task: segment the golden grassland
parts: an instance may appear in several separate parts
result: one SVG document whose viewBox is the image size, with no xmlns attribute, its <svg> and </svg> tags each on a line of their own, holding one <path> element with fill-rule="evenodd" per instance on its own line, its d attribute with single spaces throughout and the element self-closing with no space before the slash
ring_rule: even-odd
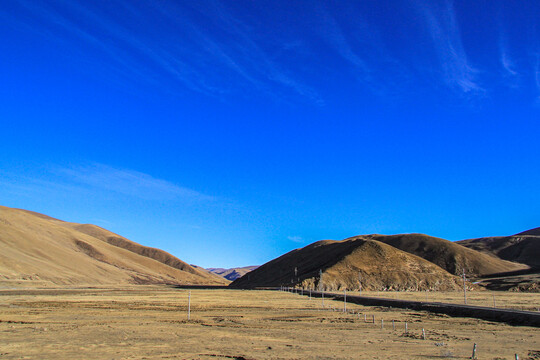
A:
<svg viewBox="0 0 540 360">
<path fill-rule="evenodd" d="M 284 292 L 273 291 L 211 290 L 190 290 L 153 286 L 135 286 L 120 288 L 76 289 L 25 289 L 0 291 L 0 358 L 5 359 L 208 359 L 468 359 L 476 342 L 478 359 L 513 359 L 516 353 L 520 359 L 540 359 L 540 328 L 520 327 L 468 318 L 455 318 L 423 312 L 348 304 L 348 313 L 343 313 L 343 302 L 326 299 L 324 309 L 321 300 Z M 539 294 L 504 293 L 504 297 L 510 303 L 534 306 L 539 302 Z M 191 291 L 191 320 L 187 319 L 188 296 Z M 442 301 L 449 294 L 438 294 Z M 426 340 L 422 339 L 422 328 L 425 329 Z M 404 332 L 406 321 L 409 333 Z M 419 293 L 420 300 L 426 294 Z"/>
</svg>

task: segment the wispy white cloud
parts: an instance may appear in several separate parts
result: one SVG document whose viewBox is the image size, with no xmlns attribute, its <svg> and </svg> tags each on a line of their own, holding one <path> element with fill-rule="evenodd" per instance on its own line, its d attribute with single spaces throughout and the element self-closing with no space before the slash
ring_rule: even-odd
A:
<svg viewBox="0 0 540 360">
<path fill-rule="evenodd" d="M 516 69 L 516 67 L 514 63 L 510 58 L 507 51 L 505 50 L 501 50 L 500 60 L 503 67 L 506 71 L 508 75 L 515 76 L 519 75 L 519 74 Z"/>
<path fill-rule="evenodd" d="M 483 92 L 485 90 L 478 84 L 477 77 L 478 70 L 470 64 L 462 43 L 459 27 L 453 5 L 450 1 L 446 1 L 443 8 L 437 13 L 433 10 L 425 3 L 418 4 L 424 17 L 437 54 L 442 67 L 442 71 L 444 75 L 444 79 L 448 85 L 465 93 Z"/>
<path fill-rule="evenodd" d="M 174 53 L 151 41 L 143 41 L 134 33 L 117 22 L 95 12 L 79 3 L 69 1 L 64 3 L 64 6 L 70 9 L 81 17 L 87 18 L 94 26 L 106 34 L 109 41 L 103 41 L 102 38 L 88 33 L 80 25 L 66 17 L 62 19 L 67 29 L 74 29 L 85 38 L 89 38 L 96 43 L 114 59 L 122 65 L 127 67 L 131 71 L 156 84 L 160 83 L 156 69 L 165 74 L 168 78 L 179 82 L 191 90 L 209 95 L 215 93 L 215 87 L 209 86 L 200 72 L 184 60 L 184 56 Z M 137 59 L 139 57 L 155 65 L 148 67 L 141 64 Z M 136 10 L 131 12 L 135 14 Z"/>
<path fill-rule="evenodd" d="M 220 1 L 209 1 L 205 10 L 222 30 L 235 40 L 234 46 L 222 46 L 217 40 L 206 34 L 197 26 L 191 23 L 191 32 L 204 46 L 205 51 L 212 57 L 220 61 L 231 70 L 238 74 L 262 91 L 269 92 L 272 84 L 277 84 L 303 97 L 307 98 L 320 105 L 325 104 L 316 90 L 295 78 L 292 73 L 284 70 L 282 66 L 273 60 L 271 54 L 267 53 L 253 35 L 250 27 L 231 14 Z"/>
<path fill-rule="evenodd" d="M 182 23 L 184 27 L 188 28 L 189 35 L 196 43 L 200 45 L 200 49 L 201 53 L 199 57 L 212 60 L 227 68 L 230 71 L 238 75 L 257 89 L 263 91 L 267 91 L 267 86 L 263 81 L 252 74 L 246 67 L 241 64 L 242 61 L 238 60 L 231 48 L 227 49 L 221 44 L 210 36 L 204 33 L 200 28 L 190 21 L 179 7 L 172 2 L 167 9 L 163 8 L 162 4 L 155 4 L 156 8 L 164 18 L 168 18 L 172 21 L 182 18 Z M 167 56 L 170 62 L 179 61 L 170 52 Z M 228 26 L 224 26 L 224 31 L 230 31 L 235 28 Z M 254 53 L 244 50 L 241 53 L 252 54 Z M 241 58 L 244 62 L 249 57 L 245 56 Z M 201 76 L 199 79 L 201 81 L 205 78 Z M 240 31 L 236 30 L 239 34 L 244 34 Z M 213 90 L 220 91 L 214 87 Z M 183 65 L 179 63 L 176 65 Z"/>
<path fill-rule="evenodd" d="M 41 177 L 35 176 L 29 176 L 18 174 L 4 172 L 0 174 L 0 186 L 3 192 L 18 196 L 25 196 L 35 198 L 42 196 L 44 194 L 80 194 L 81 192 L 86 193 L 86 191 L 79 186 L 72 184 L 68 184 L 63 181 L 54 181 L 46 177 L 51 173 L 45 175 L 41 174 Z"/>
<path fill-rule="evenodd" d="M 129 52 L 119 46 L 117 41 L 109 41 L 100 37 L 85 29 L 75 21 L 54 7 L 45 5 L 40 5 L 35 2 L 22 0 L 20 4 L 30 13 L 30 22 L 23 20 L 10 17 L 10 21 L 15 22 L 26 30 L 35 32 L 44 37 L 49 41 L 64 42 L 68 42 L 74 39 L 83 44 L 89 45 L 101 52 L 106 56 L 109 61 L 104 64 L 125 77 L 133 77 L 133 74 L 138 78 L 148 82 L 154 82 L 154 77 L 150 72 L 139 64 L 130 56 Z M 94 22 L 95 27 L 99 28 L 99 22 Z M 88 16 L 92 14 L 89 12 L 84 15 Z M 78 47 L 73 47 L 74 52 Z"/>
<path fill-rule="evenodd" d="M 214 198 L 191 189 L 177 185 L 169 181 L 156 178 L 148 174 L 132 170 L 115 168 L 101 164 L 94 164 L 85 166 L 67 167 L 53 166 L 43 171 L 37 176 L 10 175 L 5 173 L 0 175 L 0 184 L 4 190 L 14 194 L 18 194 L 30 196 L 38 196 L 45 193 L 55 193 L 61 196 L 99 196 L 96 194 L 120 194 L 147 200 L 172 201 L 192 200 L 197 201 L 212 201 Z"/>
<path fill-rule="evenodd" d="M 92 188 L 106 190 L 146 199 L 170 199 L 179 198 L 211 199 L 211 197 L 200 193 L 194 190 L 179 186 L 166 180 L 155 178 L 150 175 L 136 171 L 116 168 L 101 164 L 95 164 L 88 166 L 55 168 L 54 170 L 57 174 L 64 175 L 67 180 L 75 183 L 84 185 Z"/>
<path fill-rule="evenodd" d="M 540 51 L 536 56 L 536 61 L 534 73 L 535 78 L 535 82 L 537 91 L 537 95 L 536 102 L 539 106 L 540 104 Z"/>
<path fill-rule="evenodd" d="M 391 55 L 387 48 L 378 28 L 367 22 L 353 5 L 344 5 L 340 12 L 335 12 L 323 2 L 318 2 L 313 5 L 314 18 L 318 20 L 316 30 L 322 41 L 330 47 L 335 53 L 335 57 L 342 59 L 348 64 L 351 71 L 352 78 L 373 93 L 382 97 L 393 98 L 395 93 L 399 92 L 404 82 L 410 75 L 406 65 Z"/>
<path fill-rule="evenodd" d="M 304 243 L 304 239 L 300 236 L 287 236 L 287 239 L 293 242 L 298 243 Z"/>
<path fill-rule="evenodd" d="M 110 227 L 115 224 L 111 222 L 100 218 L 93 218 L 95 219 L 90 219 L 90 222 L 99 226 L 108 227 Z"/>
<path fill-rule="evenodd" d="M 125 78 L 134 78 L 164 88 L 169 84 L 177 82 L 189 90 L 212 96 L 220 96 L 233 90 L 248 94 L 254 90 L 275 96 L 275 86 L 281 87 L 281 91 L 290 101 L 290 91 L 319 105 L 323 102 L 317 91 L 301 81 L 279 64 L 273 61 L 272 57 L 254 37 L 250 28 L 234 15 L 219 1 L 206 1 L 194 10 L 185 4 L 142 2 L 135 5 L 125 1 L 111 2 L 124 14 L 137 20 L 132 22 L 143 24 L 147 21 L 159 21 L 159 26 L 165 27 L 167 36 L 157 38 L 150 26 L 137 29 L 129 28 L 113 14 L 95 10 L 92 4 L 60 0 L 54 3 L 37 3 L 33 1 L 22 0 L 20 4 L 32 15 L 27 19 L 18 19 L 22 25 L 41 34 L 46 27 L 48 40 L 57 41 L 80 40 L 79 47 L 83 53 L 90 46 L 102 52 L 107 58 L 106 65 Z M 215 30 L 210 34 L 200 20 L 194 21 L 189 13 L 205 8 L 204 15 L 228 37 L 221 38 Z M 229 74 L 237 74 L 242 81 L 230 78 Z M 151 14 L 143 13 L 146 8 Z"/>
<path fill-rule="evenodd" d="M 354 66 L 363 73 L 368 74 L 370 69 L 362 58 L 353 48 L 343 32 L 340 25 L 328 11 L 322 7 L 316 8 L 317 14 L 323 21 L 322 31 L 321 34 L 326 41 L 337 51 L 340 56 Z"/>
<path fill-rule="evenodd" d="M 520 75 L 517 69 L 518 69 L 510 54 L 508 47 L 508 39 L 506 34 L 503 28 L 502 22 L 500 22 L 499 27 L 499 32 L 500 32 L 498 44 L 499 50 L 499 60 L 502 67 L 504 71 L 503 74 L 504 80 L 506 85 L 510 87 L 515 89 L 519 87 L 519 77 Z"/>
</svg>

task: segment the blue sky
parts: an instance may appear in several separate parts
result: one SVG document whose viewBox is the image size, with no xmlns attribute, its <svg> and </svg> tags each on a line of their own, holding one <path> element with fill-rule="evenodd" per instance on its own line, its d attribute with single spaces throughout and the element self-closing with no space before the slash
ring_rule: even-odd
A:
<svg viewBox="0 0 540 360">
<path fill-rule="evenodd" d="M 453 240 L 492 235 L 507 235 L 540 226 L 540 148 L 537 143 L 540 132 L 540 2 L 532 1 L 216 1 L 40 1 L 21 0 L 0 2 L 0 205 L 34 210 L 68 221 L 97 224 L 143 244 L 167 250 L 185 261 L 207 267 L 226 267 L 261 264 L 285 252 L 320 239 L 340 239 L 358 234 L 420 232 Z"/>
</svg>

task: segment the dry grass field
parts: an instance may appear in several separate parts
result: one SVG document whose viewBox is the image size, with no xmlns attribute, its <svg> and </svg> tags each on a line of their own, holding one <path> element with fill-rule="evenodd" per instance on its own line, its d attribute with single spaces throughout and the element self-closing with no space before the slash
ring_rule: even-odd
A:
<svg viewBox="0 0 540 360">
<path fill-rule="evenodd" d="M 122 288 L 76 289 L 25 289 L 0 291 L 0 359 L 11 359 L 259 359 L 465 359 L 471 356 L 474 342 L 478 345 L 477 355 L 479 359 L 514 359 L 514 354 L 518 354 L 520 359 L 540 359 L 540 328 L 519 327 L 467 318 L 455 318 L 421 312 L 347 305 L 355 314 L 341 312 L 344 303 L 327 299 L 323 309 L 321 299 L 274 291 L 206 290 L 191 290 L 191 320 L 187 320 L 188 290 L 154 286 L 135 286 Z M 530 302 L 538 302 L 538 295 L 528 293 Z M 523 294 L 504 294 L 510 298 L 523 296 Z M 422 339 L 422 328 L 425 328 L 426 340 Z M 408 334 L 403 330 L 406 321 L 408 325 Z M 394 319 L 395 330 L 391 327 Z"/>
</svg>

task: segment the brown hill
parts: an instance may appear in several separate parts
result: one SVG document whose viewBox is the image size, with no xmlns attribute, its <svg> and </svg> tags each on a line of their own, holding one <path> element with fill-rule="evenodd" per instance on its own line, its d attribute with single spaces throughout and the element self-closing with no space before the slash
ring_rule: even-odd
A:
<svg viewBox="0 0 540 360">
<path fill-rule="evenodd" d="M 162 250 L 145 247 L 106 230 L 93 225 L 84 225 L 66 222 L 34 212 L 0 206 L 0 283 L 10 284 L 59 285 L 138 284 L 226 284 L 226 281 L 216 276 L 194 268 Z"/>
<path fill-rule="evenodd" d="M 439 266 L 454 275 L 461 275 L 464 270 L 467 275 L 479 276 L 490 274 L 521 270 L 527 268 L 527 266 L 493 257 L 447 240 L 422 234 L 401 234 L 397 235 L 368 235 L 356 237 L 375 240 L 383 242 L 396 248 L 421 257 Z"/>
<path fill-rule="evenodd" d="M 239 278 L 256 269 L 259 266 L 245 266 L 247 267 L 232 268 L 228 269 L 220 268 L 211 268 L 205 269 L 228 280 L 233 281 Z"/>
<path fill-rule="evenodd" d="M 362 280 L 362 288 L 372 290 L 444 290 L 459 289 L 461 285 L 460 279 L 428 261 L 378 241 L 357 237 L 340 241 L 324 240 L 309 245 L 303 248 L 294 250 L 261 266 L 249 274 L 236 280 L 228 286 L 240 288 L 292 286 L 300 286 L 316 289 L 321 286 L 327 290 L 350 289 L 359 289 L 359 275 Z M 320 269 L 323 273 L 321 282 L 319 275 Z M 295 276 L 295 267 L 297 271 Z"/>
<path fill-rule="evenodd" d="M 458 241 L 457 243 L 465 247 L 503 259 L 529 265 L 536 268 L 540 267 L 540 236 L 527 235 L 529 231 L 512 236 L 490 237 L 481 238 Z"/>
<path fill-rule="evenodd" d="M 206 272 L 200 270 L 184 262 L 170 254 L 160 249 L 143 246 L 102 228 L 91 224 L 80 224 L 68 223 L 69 226 L 83 233 L 94 237 L 113 245 L 130 251 L 145 257 L 151 258 L 171 267 L 194 274 L 199 275 L 206 276 Z"/>
</svg>

